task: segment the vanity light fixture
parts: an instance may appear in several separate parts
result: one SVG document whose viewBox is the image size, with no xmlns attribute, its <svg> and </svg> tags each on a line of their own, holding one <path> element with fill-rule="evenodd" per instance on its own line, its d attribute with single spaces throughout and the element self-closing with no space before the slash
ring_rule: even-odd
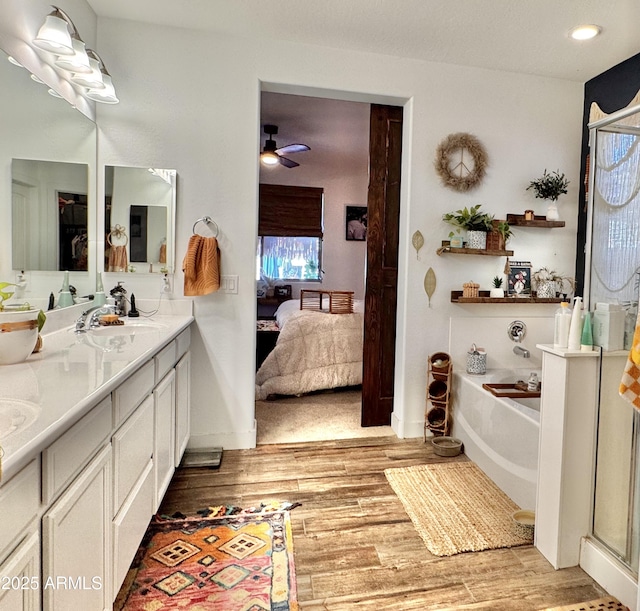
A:
<svg viewBox="0 0 640 611">
<path fill-rule="evenodd" d="M 53 6 L 53 11 L 47 16 L 36 37 L 33 41 L 34 45 L 41 49 L 61 55 L 73 55 L 75 51 L 72 44 L 71 36 L 68 30 L 68 23 L 70 20 L 66 14 L 58 8 Z"/>
<path fill-rule="evenodd" d="M 99 55 L 94 51 L 86 48 L 75 25 L 69 16 L 59 8 L 52 5 L 53 11 L 46 17 L 45 22 L 32 43 L 37 47 L 57 56 L 53 61 L 45 61 L 59 70 L 59 75 L 67 80 L 79 90 L 81 94 L 88 99 L 102 103 L 114 104 L 119 103 L 111 77 Z M 64 75 L 68 71 L 71 75 Z"/>
<path fill-rule="evenodd" d="M 577 26 L 571 30 L 570 29 L 569 35 L 572 39 L 577 40 L 588 40 L 593 38 L 600 34 L 602 30 L 600 26 L 592 24 L 583 25 Z"/>
</svg>

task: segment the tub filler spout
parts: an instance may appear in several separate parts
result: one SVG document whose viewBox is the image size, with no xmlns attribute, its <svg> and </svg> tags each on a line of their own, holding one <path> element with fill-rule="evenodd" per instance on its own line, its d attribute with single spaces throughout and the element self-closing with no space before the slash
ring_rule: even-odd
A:
<svg viewBox="0 0 640 611">
<path fill-rule="evenodd" d="M 516 355 L 521 356 L 524 358 L 530 358 L 530 351 L 518 345 L 517 345 L 513 347 L 513 351 Z"/>
</svg>

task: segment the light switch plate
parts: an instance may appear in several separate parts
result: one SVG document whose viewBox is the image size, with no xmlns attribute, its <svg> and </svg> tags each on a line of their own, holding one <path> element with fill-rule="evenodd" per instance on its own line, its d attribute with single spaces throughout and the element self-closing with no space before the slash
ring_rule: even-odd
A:
<svg viewBox="0 0 640 611">
<path fill-rule="evenodd" d="M 238 275 L 222 275 L 221 278 L 221 284 L 220 289 L 223 293 L 234 294 L 238 294 Z"/>
</svg>

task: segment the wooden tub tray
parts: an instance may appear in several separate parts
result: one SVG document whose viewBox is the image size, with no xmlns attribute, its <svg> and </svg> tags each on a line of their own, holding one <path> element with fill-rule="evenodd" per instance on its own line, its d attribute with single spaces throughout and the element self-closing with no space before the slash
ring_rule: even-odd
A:
<svg viewBox="0 0 640 611">
<path fill-rule="evenodd" d="M 481 385 L 487 390 L 496 397 L 505 398 L 539 398 L 541 394 L 540 390 L 534 391 L 528 391 L 526 388 L 526 384 L 518 383 L 490 383 Z"/>
</svg>

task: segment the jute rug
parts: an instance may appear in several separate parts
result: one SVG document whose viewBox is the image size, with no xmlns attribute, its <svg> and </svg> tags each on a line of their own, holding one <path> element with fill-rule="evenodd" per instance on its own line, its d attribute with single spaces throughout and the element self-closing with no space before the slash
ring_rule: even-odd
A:
<svg viewBox="0 0 640 611">
<path fill-rule="evenodd" d="M 386 477 L 430 552 L 437 556 L 451 556 L 462 552 L 477 551 L 531 544 L 533 538 L 524 538 L 516 533 L 510 514 L 519 509 L 473 462 L 451 462 L 390 469 L 385 470 Z"/>
<path fill-rule="evenodd" d="M 194 611 L 208 611 L 214 609 L 229 611 L 298 611 L 296 583 L 289 512 L 263 507 L 244 511 L 224 506 L 206 509 L 198 516 L 155 517 L 149 527 L 123 587 L 114 605 L 114 611 L 162 611 L 176 609 Z"/>
</svg>

